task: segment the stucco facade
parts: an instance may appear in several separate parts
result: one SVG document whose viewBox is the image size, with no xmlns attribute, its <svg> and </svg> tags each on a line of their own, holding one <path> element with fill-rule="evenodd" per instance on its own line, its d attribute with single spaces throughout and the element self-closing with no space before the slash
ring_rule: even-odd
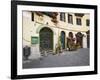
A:
<svg viewBox="0 0 100 80">
<path fill-rule="evenodd" d="M 55 52 L 56 45 L 58 44 L 59 36 L 61 36 L 61 32 L 63 31 L 65 35 L 65 41 L 64 45 L 66 50 L 67 46 L 67 39 L 66 39 L 68 36 L 69 32 L 73 32 L 74 38 L 76 33 L 77 34 L 78 32 L 82 32 L 80 33 L 84 34 L 83 39 L 83 48 L 87 48 L 87 36 L 86 32 L 89 30 L 89 26 L 86 26 L 86 20 L 89 19 L 90 19 L 90 18 L 89 14 L 85 14 L 81 17 L 79 16 L 75 16 L 75 14 L 73 13 L 65 13 L 65 21 L 61 21 L 60 19 L 60 15 L 59 11 L 57 16 L 56 20 L 57 18 L 57 23 L 53 22 L 52 23 L 52 18 L 50 16 L 43 14 L 41 15 L 43 16 L 37 15 L 34 11 L 34 21 L 32 21 L 32 12 L 30 11 L 23 11 L 23 19 L 22 17 L 23 21 L 23 47 L 26 46 L 26 45 L 31 47 L 31 54 L 30 58 L 32 59 L 35 58 L 36 54 L 38 58 L 39 56 L 40 58 L 40 33 L 41 29 L 45 28 L 46 27 L 50 29 L 51 31 L 52 29 L 53 35 L 53 52 Z M 34 37 L 32 36 L 37 37 L 38 37 L 38 44 L 31 44 L 31 37 Z M 73 24 L 68 23 L 68 14 L 71 14 L 73 17 Z M 81 25 L 77 25 L 76 22 L 76 18 L 81 18 L 82 22 L 81 20 Z"/>
</svg>

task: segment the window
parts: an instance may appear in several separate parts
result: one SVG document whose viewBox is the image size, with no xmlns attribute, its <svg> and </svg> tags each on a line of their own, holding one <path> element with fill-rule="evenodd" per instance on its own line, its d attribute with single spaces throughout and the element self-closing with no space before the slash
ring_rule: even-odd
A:
<svg viewBox="0 0 100 80">
<path fill-rule="evenodd" d="M 31 12 L 31 20 L 34 21 L 34 12 Z"/>
<path fill-rule="evenodd" d="M 65 13 L 62 13 L 61 11 L 60 16 L 60 20 L 65 22 Z"/>
<path fill-rule="evenodd" d="M 86 21 L 86 26 L 89 26 L 90 24 L 90 20 L 88 18 Z"/>
<path fill-rule="evenodd" d="M 69 14 L 68 15 L 68 23 L 74 24 L 73 23 L 73 16 Z"/>
<path fill-rule="evenodd" d="M 82 25 L 81 18 L 76 18 L 76 24 L 78 25 Z"/>
</svg>

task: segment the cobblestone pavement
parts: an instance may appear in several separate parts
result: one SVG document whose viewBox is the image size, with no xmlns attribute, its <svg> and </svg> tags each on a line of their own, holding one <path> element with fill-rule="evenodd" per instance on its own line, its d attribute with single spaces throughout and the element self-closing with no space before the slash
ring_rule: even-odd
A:
<svg viewBox="0 0 100 80">
<path fill-rule="evenodd" d="M 47 56 L 43 57 L 40 59 L 34 60 L 30 60 L 23 63 L 23 68 L 26 68 L 24 69 L 29 68 L 40 68 L 55 67 L 60 67 L 75 66 L 84 66 L 89 65 L 89 49 L 87 48 L 81 48 L 83 49 L 79 49 L 76 51 L 65 51 L 61 54 L 54 55 L 50 54 Z"/>
</svg>

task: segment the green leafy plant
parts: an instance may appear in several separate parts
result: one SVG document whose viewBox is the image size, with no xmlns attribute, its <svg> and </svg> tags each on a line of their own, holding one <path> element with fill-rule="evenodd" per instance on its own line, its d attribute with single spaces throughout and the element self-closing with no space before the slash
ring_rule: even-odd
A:
<svg viewBox="0 0 100 80">
<path fill-rule="evenodd" d="M 56 54 L 63 52 L 62 51 L 62 47 L 61 40 L 61 36 L 59 36 L 58 41 L 56 47 L 56 52 L 55 50 Z"/>
</svg>

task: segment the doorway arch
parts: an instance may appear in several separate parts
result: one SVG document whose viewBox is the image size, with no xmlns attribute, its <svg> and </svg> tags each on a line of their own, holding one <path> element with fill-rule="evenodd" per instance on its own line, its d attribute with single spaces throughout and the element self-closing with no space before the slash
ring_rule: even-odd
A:
<svg viewBox="0 0 100 80">
<path fill-rule="evenodd" d="M 90 31 L 89 30 L 86 32 L 87 36 L 87 48 L 91 47 L 90 46 Z"/>
<path fill-rule="evenodd" d="M 43 51 L 53 50 L 53 32 L 50 28 L 46 27 L 45 27 L 41 29 L 39 33 L 40 41 L 40 51 L 42 51 L 45 50 Z"/>
<path fill-rule="evenodd" d="M 83 47 L 83 34 L 81 32 L 77 32 L 76 36 L 75 34 L 76 38 L 76 44 L 78 44 L 82 49 Z"/>
<path fill-rule="evenodd" d="M 63 31 L 61 31 L 61 39 L 62 49 L 65 49 L 65 32 Z"/>
</svg>

